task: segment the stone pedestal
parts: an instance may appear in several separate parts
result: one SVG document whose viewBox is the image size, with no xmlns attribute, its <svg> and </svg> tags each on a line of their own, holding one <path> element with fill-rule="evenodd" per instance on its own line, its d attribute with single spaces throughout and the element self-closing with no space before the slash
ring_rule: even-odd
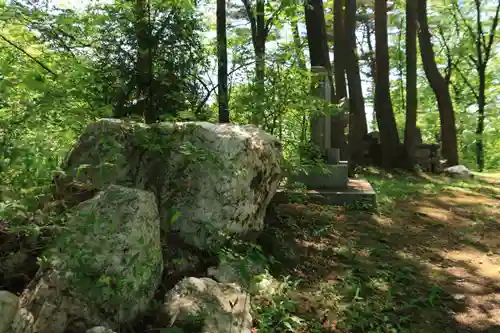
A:
<svg viewBox="0 0 500 333">
<path fill-rule="evenodd" d="M 288 179 L 292 183 L 300 183 L 305 185 L 309 189 L 321 189 L 334 188 L 339 189 L 346 188 L 348 181 L 348 163 L 340 163 L 342 164 L 331 165 L 327 165 L 320 169 L 318 168 L 309 168 L 293 175 Z"/>
</svg>

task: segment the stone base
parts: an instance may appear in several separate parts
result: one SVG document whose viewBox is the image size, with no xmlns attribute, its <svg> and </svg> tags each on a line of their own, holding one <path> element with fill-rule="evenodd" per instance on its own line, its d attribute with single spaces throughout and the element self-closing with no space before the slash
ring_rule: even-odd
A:
<svg viewBox="0 0 500 333">
<path fill-rule="evenodd" d="M 309 189 L 343 188 L 347 187 L 348 181 L 348 164 L 345 162 L 340 162 L 340 164 L 330 165 L 325 165 L 326 171 L 314 169 L 299 172 L 299 173 L 289 176 L 288 183 L 293 183 L 297 182 L 305 185 Z"/>
<path fill-rule="evenodd" d="M 309 190 L 283 188 L 279 188 L 272 200 L 273 203 L 283 203 L 306 202 L 317 204 L 340 206 L 349 206 L 358 209 L 377 210 L 376 194 L 371 185 L 366 180 L 358 179 L 349 179 L 348 183 L 346 188 L 340 188 Z"/>
</svg>

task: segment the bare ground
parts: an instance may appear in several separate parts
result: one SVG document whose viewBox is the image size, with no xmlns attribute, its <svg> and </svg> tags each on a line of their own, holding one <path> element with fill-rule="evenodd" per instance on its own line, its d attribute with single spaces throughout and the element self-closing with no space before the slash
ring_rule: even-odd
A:
<svg viewBox="0 0 500 333">
<path fill-rule="evenodd" d="M 307 204 L 282 204 L 270 209 L 268 216 L 269 227 L 261 241 L 266 252 L 274 254 L 279 263 L 273 266 L 275 274 L 288 275 L 302 280 L 297 290 L 290 295 L 297 303 L 295 314 L 311 323 L 329 320 L 334 323 L 327 332 L 409 332 L 413 333 L 452 332 L 500 332 L 500 180 L 493 178 L 458 183 L 442 178 L 421 175 L 418 179 L 384 179 L 394 183 L 393 200 L 382 208 L 383 214 L 352 212 L 337 208 Z M 303 332 L 316 332 L 310 324 Z M 409 183 L 416 184 L 409 190 Z"/>
</svg>

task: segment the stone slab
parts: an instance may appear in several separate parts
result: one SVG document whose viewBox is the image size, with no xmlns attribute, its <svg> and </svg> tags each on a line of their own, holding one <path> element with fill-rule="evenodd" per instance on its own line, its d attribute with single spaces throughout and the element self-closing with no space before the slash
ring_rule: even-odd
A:
<svg viewBox="0 0 500 333">
<path fill-rule="evenodd" d="M 363 179 L 349 179 L 347 187 L 343 189 L 319 189 L 315 190 L 309 189 L 305 190 L 299 189 L 279 188 L 272 200 L 273 203 L 281 203 L 306 202 L 325 205 L 342 206 L 348 206 L 356 209 L 375 210 L 377 209 L 376 193 L 369 182 Z"/>
<path fill-rule="evenodd" d="M 343 163 L 342 164 L 330 165 L 326 165 L 327 171 L 317 170 L 313 169 L 299 172 L 293 175 L 289 176 L 289 182 L 291 183 L 298 182 L 304 184 L 307 188 L 312 189 L 321 189 L 342 188 L 346 188 L 348 183 L 348 165 Z"/>
</svg>

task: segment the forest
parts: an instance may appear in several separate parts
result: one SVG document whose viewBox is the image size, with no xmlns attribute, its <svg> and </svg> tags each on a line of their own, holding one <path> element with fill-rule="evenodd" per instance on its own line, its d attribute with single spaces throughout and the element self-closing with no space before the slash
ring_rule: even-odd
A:
<svg viewBox="0 0 500 333">
<path fill-rule="evenodd" d="M 342 160 L 349 160 L 350 172 L 365 177 L 376 189 L 379 212 L 372 214 L 343 207 L 326 207 L 299 203 L 269 208 L 262 244 L 275 278 L 284 286 L 276 296 L 252 299 L 253 332 L 341 332 L 414 333 L 449 332 L 499 332 L 499 320 L 500 186 L 500 0 L 70 0 L 0 0 L 0 274 L 0 289 L 21 292 L 36 273 L 40 251 L 61 228 L 57 213 L 39 208 L 47 201 L 47 190 L 66 155 L 88 125 L 102 118 L 117 118 L 150 124 L 167 121 L 204 121 L 214 123 L 252 124 L 275 136 L 282 144 L 286 171 L 299 166 L 305 157 L 315 157 L 310 120 L 317 115 L 329 115 L 332 147 L 340 148 Z M 455 181 L 425 171 L 415 157 L 419 142 L 438 147 L 440 167 L 464 165 L 477 177 L 468 181 Z M 7 272 L 6 259 L 26 250 L 25 268 Z M 320 95 L 314 71 L 321 67 L 327 91 Z M 375 137 L 379 148 L 367 152 L 366 143 Z M 125 332 L 150 332 L 141 325 Z"/>
<path fill-rule="evenodd" d="M 70 3 L 58 5 L 49 1 L 2 2 L 1 65 L 1 158 L 0 173 L 3 184 L 16 184 L 23 189 L 36 186 L 48 179 L 47 171 L 54 168 L 69 144 L 88 122 L 101 117 L 134 117 L 149 122 L 168 119 L 201 120 L 256 124 L 281 139 L 290 160 L 307 143 L 308 115 L 318 110 L 317 99 L 311 95 L 309 66 L 322 66 L 327 69 L 333 92 L 326 111 L 334 114 L 341 103 L 349 103 L 349 125 L 337 118 L 335 140 L 348 141 L 354 154 L 363 136 L 370 131 L 380 131 L 384 165 L 390 169 L 398 159 L 398 146 L 403 145 L 408 151 L 418 126 L 424 142 L 441 144 L 441 157 L 451 165 L 461 164 L 480 171 L 498 169 L 500 162 L 498 108 L 499 70 L 498 16 L 500 4 L 495 0 L 473 1 L 438 0 L 418 1 L 311 1 L 305 5 L 300 1 L 235 1 L 221 2 L 176 0 L 151 1 L 115 1 L 111 3 Z M 347 140 L 348 133 L 358 133 Z"/>
</svg>

